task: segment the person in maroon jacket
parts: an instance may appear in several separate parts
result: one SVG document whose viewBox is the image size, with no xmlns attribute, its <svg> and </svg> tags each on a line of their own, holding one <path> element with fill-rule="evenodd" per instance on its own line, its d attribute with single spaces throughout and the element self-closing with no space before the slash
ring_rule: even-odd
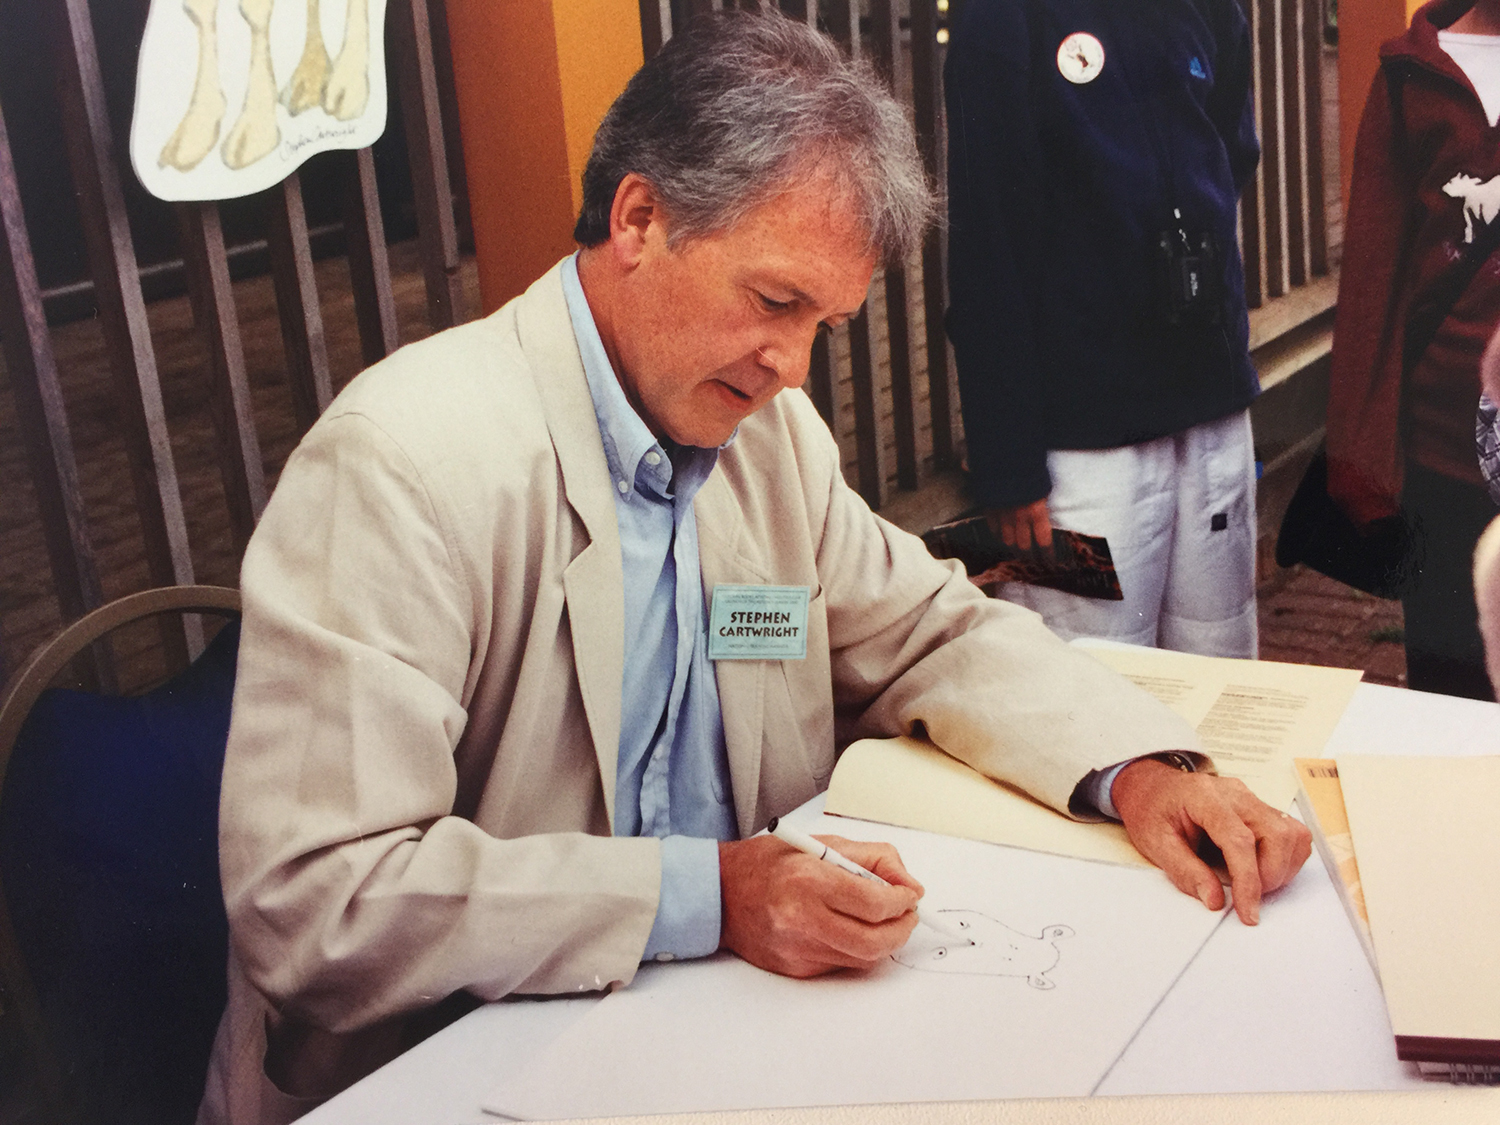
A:
<svg viewBox="0 0 1500 1125">
<path fill-rule="evenodd" d="M 1476 617 L 1470 568 L 1476 539 L 1496 513 L 1478 468 L 1474 441 L 1480 355 L 1500 320 L 1500 253 L 1489 256 L 1451 306 L 1420 356 L 1406 359 L 1407 333 L 1443 287 L 1443 276 L 1456 268 L 1500 211 L 1500 149 L 1495 128 L 1500 115 L 1500 0 L 1435 0 L 1416 12 L 1407 33 L 1382 45 L 1380 65 L 1358 131 L 1335 327 L 1327 431 L 1329 493 L 1359 526 L 1402 511 L 1414 533 L 1418 565 L 1403 601 L 1409 687 L 1492 699 Z"/>
</svg>

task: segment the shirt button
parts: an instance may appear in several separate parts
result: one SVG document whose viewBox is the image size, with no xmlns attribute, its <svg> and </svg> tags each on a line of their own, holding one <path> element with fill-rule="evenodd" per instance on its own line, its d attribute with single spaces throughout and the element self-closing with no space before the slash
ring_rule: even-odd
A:
<svg viewBox="0 0 1500 1125">
<path fill-rule="evenodd" d="M 628 493 L 630 490 L 630 485 L 626 480 L 622 479 L 617 481 L 617 486 L 618 490 L 622 495 Z"/>
<path fill-rule="evenodd" d="M 659 962 L 668 962 L 676 960 L 674 953 L 664 951 L 656 954 L 654 959 Z"/>
<path fill-rule="evenodd" d="M 654 467 L 659 464 L 662 458 L 660 454 L 653 450 L 648 452 L 643 456 L 647 464 Z"/>
</svg>

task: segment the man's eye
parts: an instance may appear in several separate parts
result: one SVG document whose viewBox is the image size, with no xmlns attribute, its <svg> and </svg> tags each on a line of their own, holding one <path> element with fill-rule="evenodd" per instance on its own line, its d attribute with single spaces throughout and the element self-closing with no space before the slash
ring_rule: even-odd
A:
<svg viewBox="0 0 1500 1125">
<path fill-rule="evenodd" d="M 765 310 L 772 312 L 781 312 L 789 309 L 792 305 L 792 301 L 781 301 L 772 298 L 763 293 L 756 293 Z"/>
</svg>

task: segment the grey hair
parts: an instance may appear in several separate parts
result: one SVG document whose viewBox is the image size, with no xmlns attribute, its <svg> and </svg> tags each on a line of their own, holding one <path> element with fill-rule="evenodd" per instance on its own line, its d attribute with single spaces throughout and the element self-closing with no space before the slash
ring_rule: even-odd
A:
<svg viewBox="0 0 1500 1125">
<path fill-rule="evenodd" d="M 831 170 L 867 235 L 867 248 L 894 262 L 914 252 L 937 207 L 906 113 L 869 65 L 850 60 L 832 40 L 799 22 L 769 10 L 762 13 L 713 13 L 695 19 L 635 74 L 600 124 L 583 175 L 583 203 L 573 237 L 587 247 L 608 241 L 613 198 L 627 172 L 649 181 L 666 211 L 670 244 L 727 230 L 757 206 L 817 170 Z"/>
</svg>

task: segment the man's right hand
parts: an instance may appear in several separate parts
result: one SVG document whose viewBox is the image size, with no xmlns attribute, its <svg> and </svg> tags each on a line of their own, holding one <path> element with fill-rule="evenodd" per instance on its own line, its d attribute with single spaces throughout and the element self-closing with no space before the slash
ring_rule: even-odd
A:
<svg viewBox="0 0 1500 1125">
<path fill-rule="evenodd" d="M 986 514 L 991 529 L 1004 544 L 1024 550 L 1030 549 L 1034 543 L 1045 550 L 1050 550 L 1052 543 L 1052 528 L 1047 498 L 1044 497 L 1029 504 L 1017 507 L 989 509 Z"/>
<path fill-rule="evenodd" d="M 842 968 L 868 969 L 877 965 L 905 943 L 916 924 L 915 907 L 923 887 L 907 873 L 894 848 L 886 844 L 858 842 L 831 836 L 818 837 L 846 856 L 884 878 L 891 887 L 856 876 L 795 849 L 773 836 L 762 836 L 719 844 L 722 909 L 721 948 L 729 949 L 756 966 L 785 975 L 804 979 Z"/>
</svg>

